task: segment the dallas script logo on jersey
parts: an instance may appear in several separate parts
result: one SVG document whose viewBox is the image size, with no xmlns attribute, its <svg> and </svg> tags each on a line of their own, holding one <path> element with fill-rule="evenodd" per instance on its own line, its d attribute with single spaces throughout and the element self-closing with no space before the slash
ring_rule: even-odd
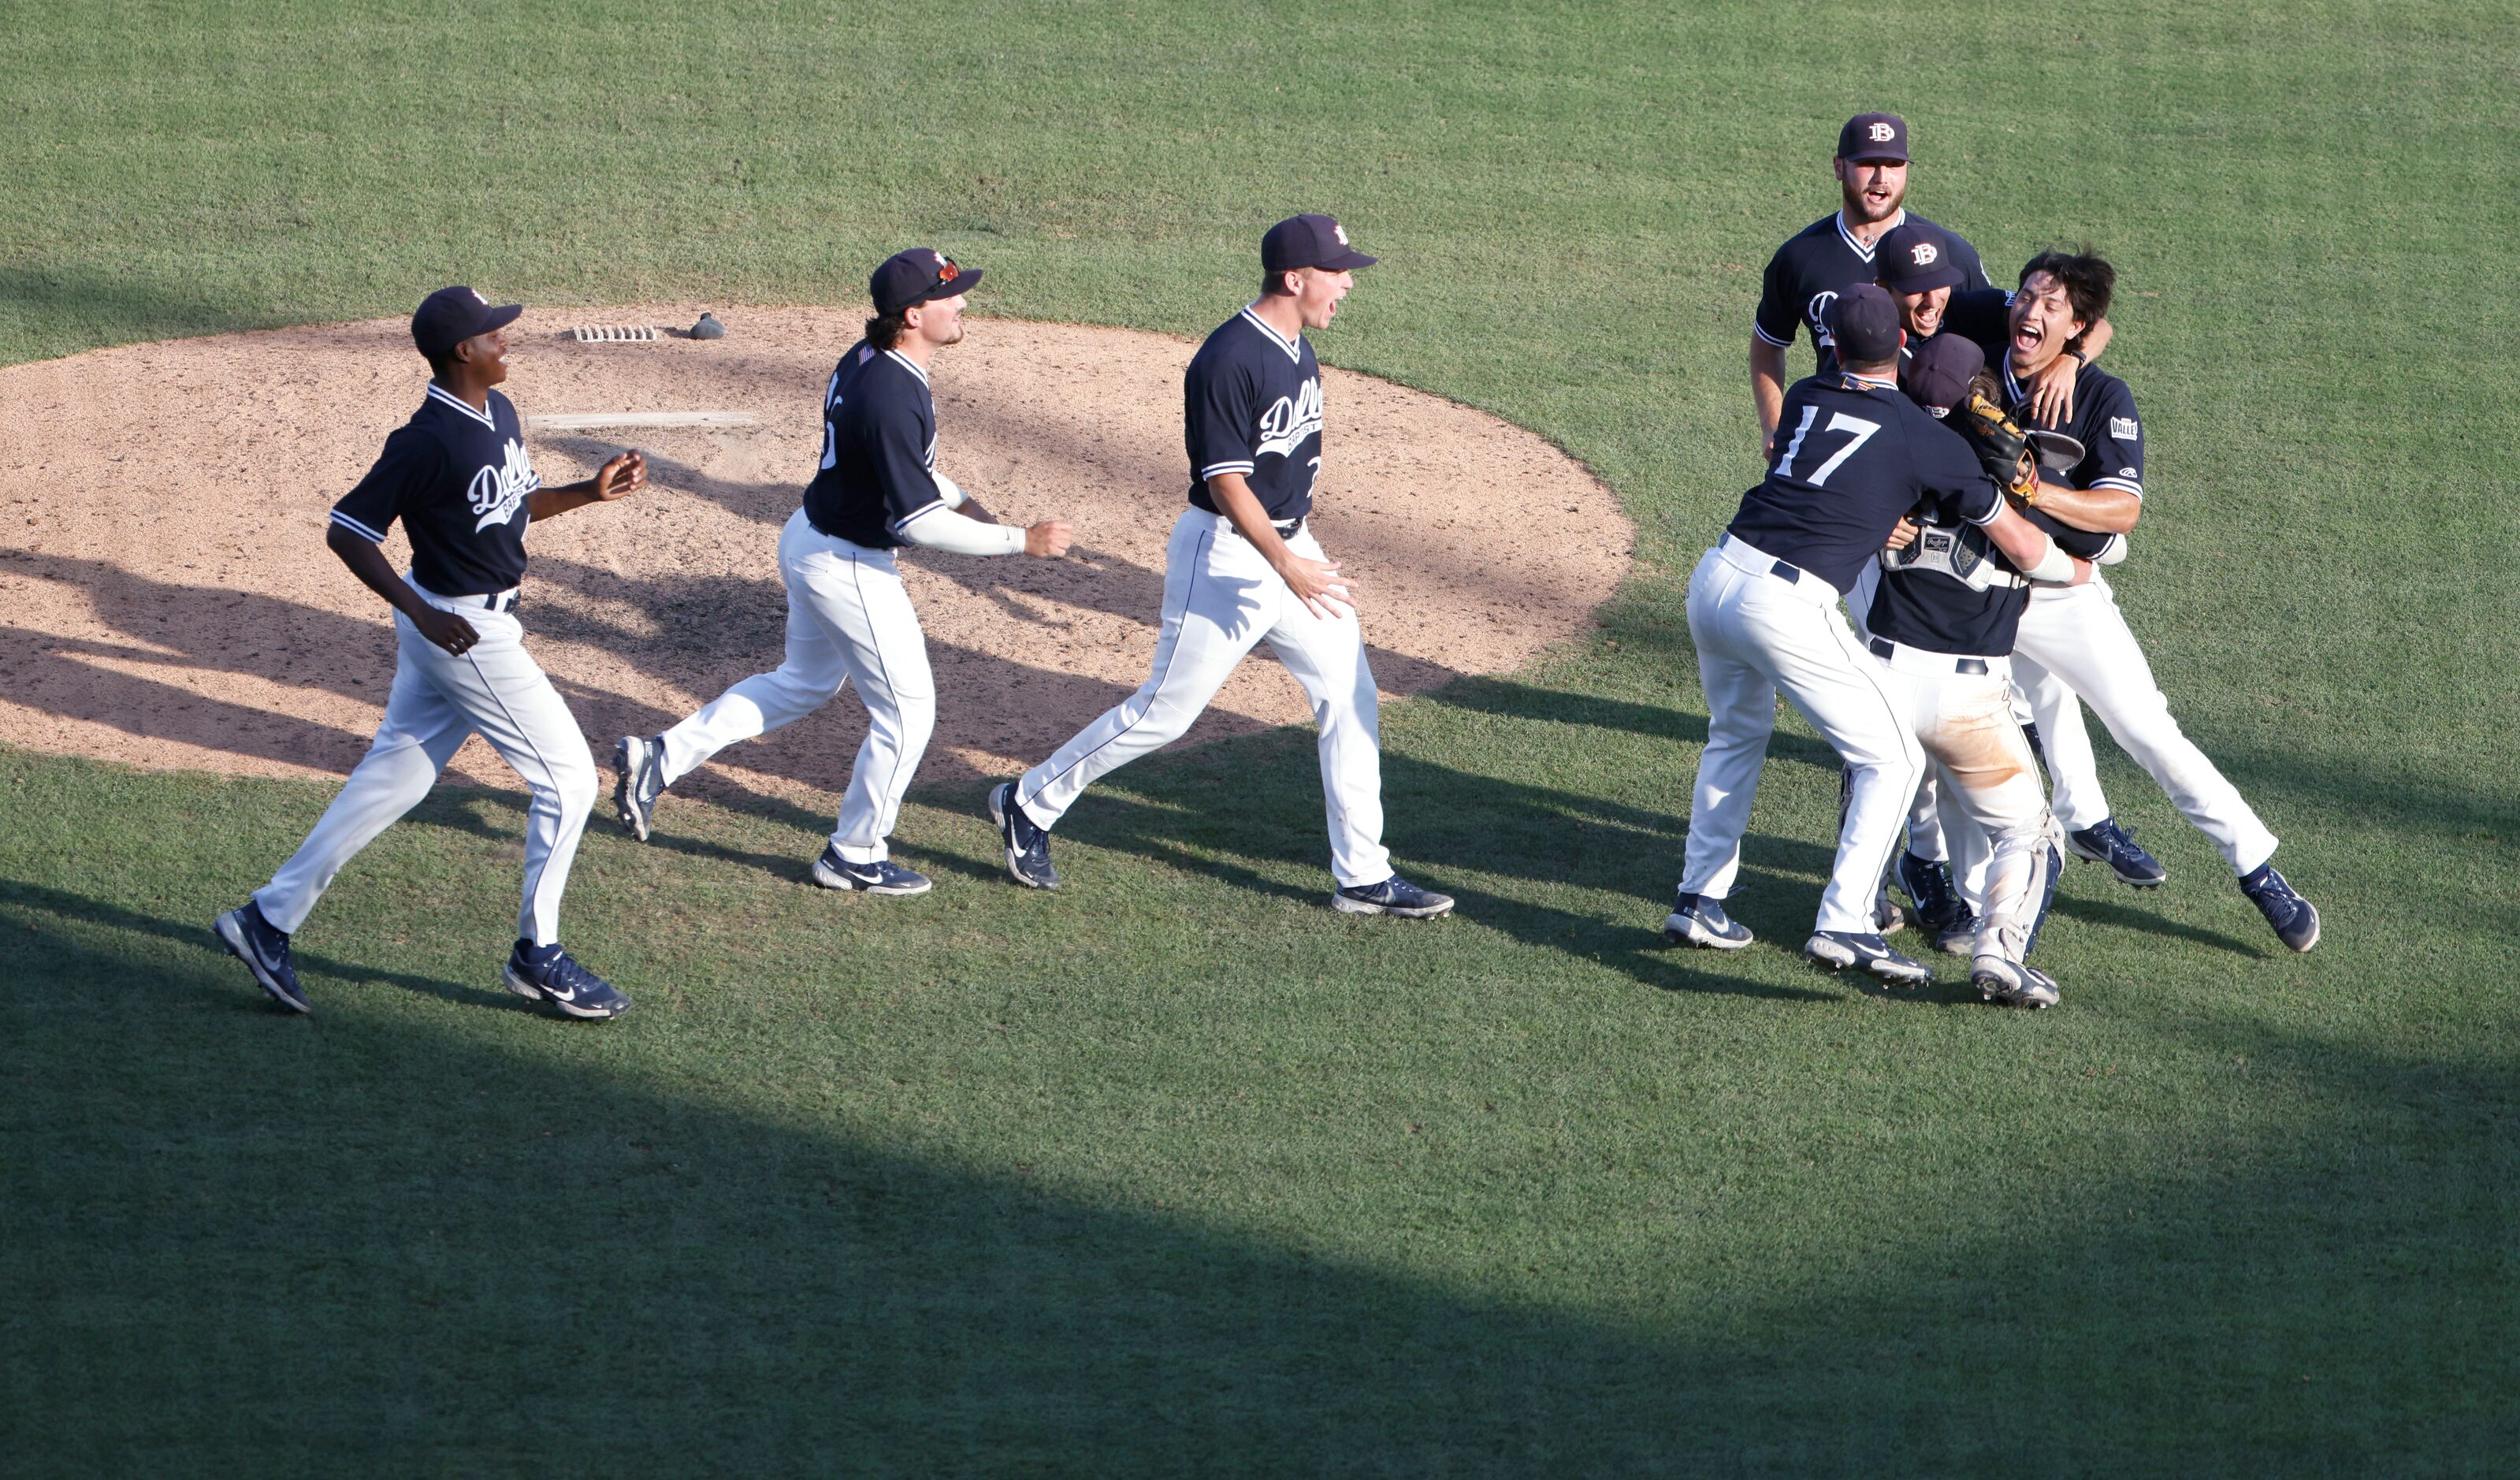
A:
<svg viewBox="0 0 2520 1480">
<path fill-rule="evenodd" d="M 1306 439 L 1320 432 L 1324 426 L 1323 397 L 1319 381 L 1315 379 L 1304 381 L 1295 397 L 1280 397 L 1260 418 L 1260 438 L 1254 456 L 1289 456 Z"/>
<path fill-rule="evenodd" d="M 1835 290 L 1822 292 L 1811 298 L 1806 309 L 1806 316 L 1817 346 L 1834 350 L 1834 337 L 1826 327 L 1827 309 L 1839 295 Z"/>
<path fill-rule="evenodd" d="M 540 487 L 539 475 L 531 469 L 525 448 L 518 440 L 510 439 L 506 444 L 503 466 L 495 468 L 485 465 L 476 471 L 468 488 L 469 505 L 476 515 L 475 532 L 512 519 L 527 496 Z"/>
</svg>

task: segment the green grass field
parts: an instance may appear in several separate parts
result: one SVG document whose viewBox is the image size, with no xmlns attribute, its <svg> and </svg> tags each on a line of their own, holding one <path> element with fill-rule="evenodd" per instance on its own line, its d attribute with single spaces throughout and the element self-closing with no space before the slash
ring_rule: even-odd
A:
<svg viewBox="0 0 2520 1480">
<path fill-rule="evenodd" d="M 1640 565 L 1593 639 L 1385 712 L 1389 830 L 1404 870 L 1462 898 L 1458 919 L 1418 927 L 1331 915 L 1309 735 L 1283 731 L 1122 771 L 1061 828 L 1058 896 L 1006 885 L 974 786 L 922 791 L 897 842 L 940 886 L 910 902 L 827 896 L 803 881 L 827 817 L 791 805 L 674 806 L 648 849 L 598 822 L 570 891 L 571 944 L 639 1001 L 618 1024 L 562 1025 L 496 990 L 520 855 L 520 792 L 444 789 L 348 870 L 297 941 L 316 1015 L 277 1016 L 203 930 L 293 848 L 332 791 L 0 752 L 0 1462 L 6 1473 L 2495 1474 L 2520 1468 L 2520 1019 L 2511 977 L 2520 888 L 2520 527 L 2507 507 L 2520 313 L 2498 262 L 2520 220 L 2520 16 L 2467 5 L 1775 6 L 538 4 L 350 5 L 0 5 L 0 362 L 172 335 L 396 313 L 446 280 L 540 301 L 768 303 L 854 301 L 884 251 L 926 241 L 989 271 L 985 311 L 1200 334 L 1247 293 L 1256 234 L 1292 209 L 1333 209 L 1382 256 L 1321 353 L 1534 426 L 1598 471 L 1642 526 Z M 2285 840 L 2279 861 L 2326 916 L 2314 955 L 2283 954 L 2199 834 L 2104 740 L 2111 795 L 2174 876 L 2141 896 L 2075 867 L 2043 948 L 2067 1003 L 2037 1016 L 1977 1008 L 1958 962 L 1913 1000 L 1872 997 L 1798 964 L 1834 829 L 1835 759 L 1790 720 L 1772 750 L 1736 911 L 1768 944 L 1725 960 L 1657 949 L 1705 717 L 1681 609 L 1684 574 L 1755 474 L 1743 355 L 1766 253 L 1834 202 L 1825 160 L 1837 122 L 1871 106 L 1906 112 L 1920 155 L 1911 204 L 1973 237 L 1999 275 L 2044 244 L 2092 242 L 2124 275 L 2111 350 L 2150 423 L 2149 510 L 2117 586 L 2178 713 Z"/>
</svg>

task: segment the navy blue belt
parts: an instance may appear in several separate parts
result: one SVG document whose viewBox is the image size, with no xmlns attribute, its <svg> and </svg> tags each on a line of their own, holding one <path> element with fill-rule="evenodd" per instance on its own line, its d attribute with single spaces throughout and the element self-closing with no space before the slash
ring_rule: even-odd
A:
<svg viewBox="0 0 2520 1480">
<path fill-rule="evenodd" d="M 1305 519 L 1299 518 L 1282 522 L 1273 522 L 1272 528 L 1282 539 L 1292 538 L 1302 527 Z"/>
<path fill-rule="evenodd" d="M 1984 676 L 1990 672 L 1986 659 L 1977 657 L 1954 657 L 1954 670 L 1957 674 Z M 1898 646 L 1886 639 L 1875 637 L 1868 642 L 1869 650 L 1876 656 L 1886 661 L 1893 659 Z M 1947 656 L 1941 653 L 1934 656 Z"/>
</svg>

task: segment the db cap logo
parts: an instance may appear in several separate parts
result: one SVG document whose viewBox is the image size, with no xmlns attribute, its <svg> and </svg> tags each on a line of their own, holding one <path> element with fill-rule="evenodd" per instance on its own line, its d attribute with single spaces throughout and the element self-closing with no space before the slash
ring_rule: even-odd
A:
<svg viewBox="0 0 2520 1480">
<path fill-rule="evenodd" d="M 1868 135 L 1871 141 L 1878 143 L 1892 141 L 1896 136 L 1896 132 L 1890 124 L 1877 121 L 1868 126 Z"/>
<path fill-rule="evenodd" d="M 1915 266 L 1927 266 L 1936 261 L 1939 255 L 1938 247 L 1929 243 L 1917 243 L 1912 249 L 1912 259 Z"/>
<path fill-rule="evenodd" d="M 1335 239 L 1341 247 L 1350 246 L 1349 239 L 1342 226 L 1333 221 L 1332 229 Z"/>
</svg>

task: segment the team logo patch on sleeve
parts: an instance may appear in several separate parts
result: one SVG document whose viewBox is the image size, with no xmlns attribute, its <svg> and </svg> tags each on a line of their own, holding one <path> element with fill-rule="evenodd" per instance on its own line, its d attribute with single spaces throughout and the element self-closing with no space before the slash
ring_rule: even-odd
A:
<svg viewBox="0 0 2520 1480">
<path fill-rule="evenodd" d="M 2138 419 L 2111 417 L 2109 425 L 2110 434 L 2116 438 L 2124 440 L 2134 440 L 2138 438 L 2139 430 Z"/>
</svg>

